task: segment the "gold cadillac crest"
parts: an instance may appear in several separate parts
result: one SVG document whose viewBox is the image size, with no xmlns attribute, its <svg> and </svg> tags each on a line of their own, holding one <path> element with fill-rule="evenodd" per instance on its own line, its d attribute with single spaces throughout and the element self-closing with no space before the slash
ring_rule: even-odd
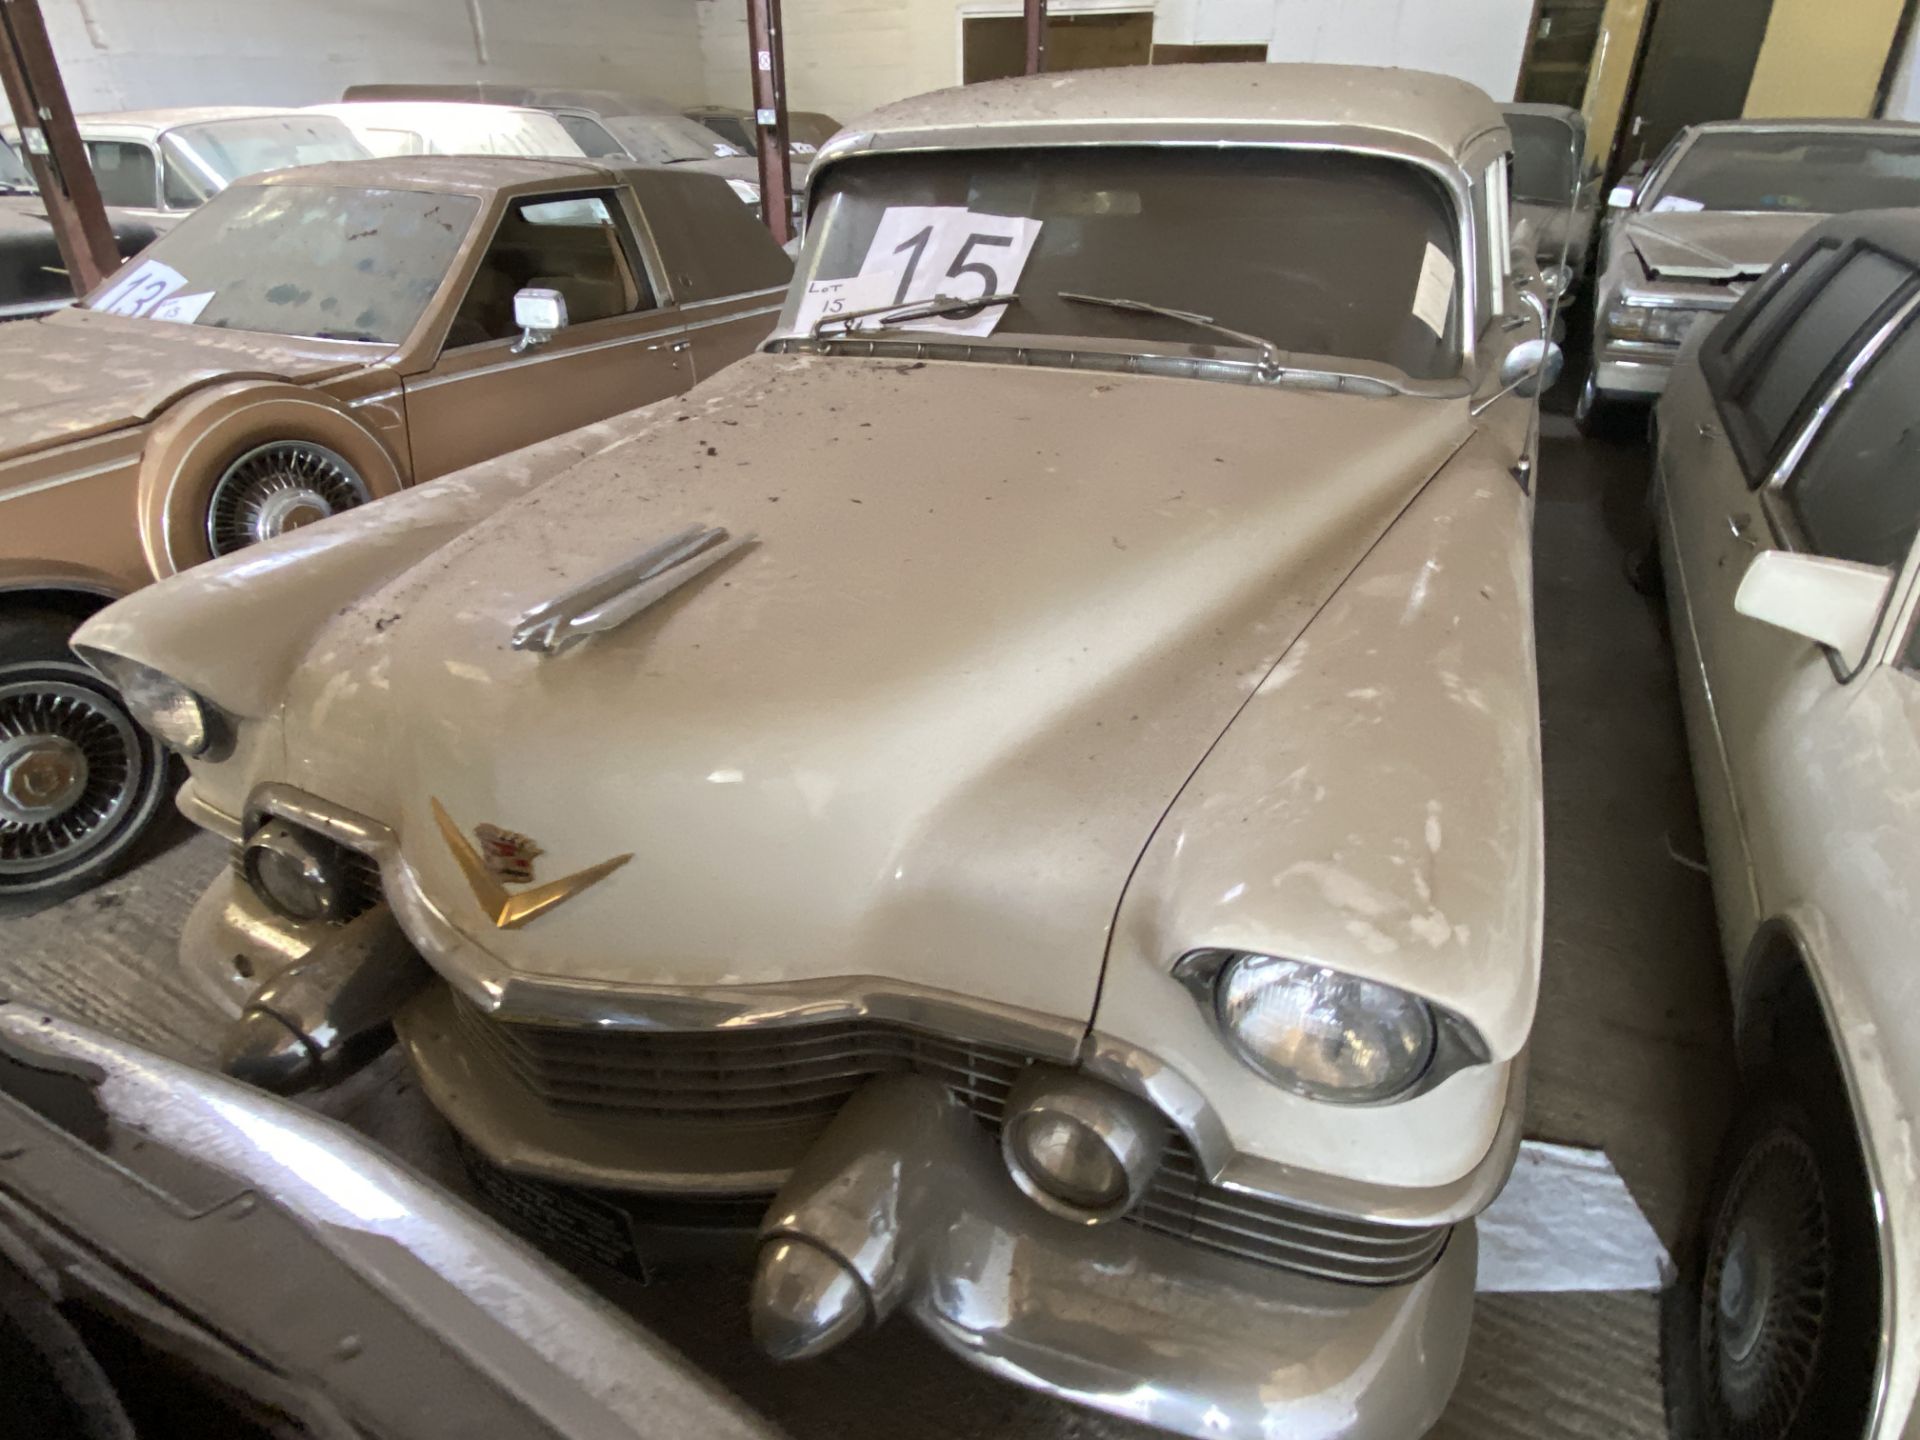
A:
<svg viewBox="0 0 1920 1440">
<path fill-rule="evenodd" d="M 435 797 L 430 803 L 437 825 L 481 907 L 498 929 L 516 929 L 584 891 L 631 860 L 631 853 L 620 855 L 559 879 L 516 894 L 508 894 L 507 884 L 528 884 L 534 879 L 533 861 L 544 851 L 528 836 L 483 822 L 474 829 L 475 840 L 470 840 Z"/>
</svg>

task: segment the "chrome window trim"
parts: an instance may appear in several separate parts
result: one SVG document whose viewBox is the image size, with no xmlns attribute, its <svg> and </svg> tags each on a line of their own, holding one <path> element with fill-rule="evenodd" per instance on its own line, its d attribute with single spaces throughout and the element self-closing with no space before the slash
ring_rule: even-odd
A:
<svg viewBox="0 0 1920 1440">
<path fill-rule="evenodd" d="M 1815 553 L 1794 514 L 1785 490 L 1831 418 L 1863 375 L 1920 310 L 1920 288 L 1916 288 L 1859 348 L 1784 451 L 1758 490 L 1760 507 L 1779 547 L 1795 553 Z M 1822 647 L 1836 680 L 1845 685 L 1885 659 L 1891 631 L 1898 633 L 1898 626 L 1889 626 L 1888 619 L 1902 608 L 1901 573 L 1897 574 L 1857 667 L 1844 669 L 1838 654 Z M 1903 572 L 1911 568 L 1911 554 Z"/>
<path fill-rule="evenodd" d="M 1208 149 L 1265 149 L 1362 154 L 1414 165 L 1437 178 L 1454 205 L 1454 228 L 1460 255 L 1455 296 L 1461 303 L 1457 371 L 1433 379 L 1475 378 L 1477 357 L 1475 319 L 1480 313 L 1484 246 L 1476 245 L 1474 192 L 1466 164 L 1425 143 L 1410 140 L 1396 147 L 1377 131 L 1363 131 L 1349 141 L 1312 138 L 1300 133 L 1284 138 L 1241 137 L 1247 127 L 1240 126 L 1233 135 L 1197 135 L 1193 138 L 1136 138 L 1119 133 L 1096 138 L 1040 137 L 1005 140 L 981 137 L 973 143 L 886 145 L 858 149 L 830 147 L 817 156 L 807 179 L 807 211 L 811 213 L 813 196 L 823 174 L 832 167 L 870 158 L 963 151 L 1055 150 L 1097 148 Z M 1461 145 L 1461 155 L 1469 155 L 1482 136 L 1476 134 Z M 776 326 L 774 339 L 804 338 Z M 842 139 L 871 139 L 846 135 Z"/>
</svg>

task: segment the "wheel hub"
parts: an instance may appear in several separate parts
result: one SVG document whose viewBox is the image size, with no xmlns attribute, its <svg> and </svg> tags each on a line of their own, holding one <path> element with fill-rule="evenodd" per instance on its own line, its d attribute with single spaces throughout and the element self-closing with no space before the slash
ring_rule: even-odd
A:
<svg viewBox="0 0 1920 1440">
<path fill-rule="evenodd" d="M 26 735 L 0 741 L 0 816 L 21 825 L 34 824 L 65 812 L 85 790 L 88 777 L 87 757 L 81 747 L 63 735 Z"/>
<path fill-rule="evenodd" d="M 297 486 L 273 492 L 262 500 L 250 526 L 255 542 L 264 541 L 327 518 L 332 512 L 326 497 L 309 487 Z"/>
</svg>

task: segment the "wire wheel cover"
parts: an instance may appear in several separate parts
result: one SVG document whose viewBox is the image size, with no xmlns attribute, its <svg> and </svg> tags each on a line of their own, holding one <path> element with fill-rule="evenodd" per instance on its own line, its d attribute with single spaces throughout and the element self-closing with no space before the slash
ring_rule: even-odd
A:
<svg viewBox="0 0 1920 1440">
<path fill-rule="evenodd" d="M 1818 1362 L 1833 1273 L 1827 1205 L 1816 1158 L 1801 1136 L 1776 1129 L 1744 1156 L 1715 1219 L 1702 1292 L 1701 1346 L 1710 1404 L 1728 1440 L 1778 1440 L 1789 1432 L 1806 1399 Z"/>
<path fill-rule="evenodd" d="M 210 497 L 207 525 L 208 544 L 214 556 L 225 555 L 367 502 L 371 497 L 361 477 L 345 459 L 333 450 L 309 441 L 283 440 L 260 445 L 237 458 L 219 478 Z"/>
<path fill-rule="evenodd" d="M 31 675 L 26 667 L 0 670 L 0 881 L 66 866 L 110 839 L 140 794 L 147 775 L 146 751 L 129 716 L 107 695 L 87 684 L 57 677 L 61 667 L 46 667 Z M 21 784 L 24 767 L 35 765 L 40 785 Z M 4 785 L 10 769 L 17 787 L 10 803 Z M 67 783 L 46 784 L 48 769 Z M 31 803 L 42 796 L 55 801 L 50 807 Z"/>
</svg>

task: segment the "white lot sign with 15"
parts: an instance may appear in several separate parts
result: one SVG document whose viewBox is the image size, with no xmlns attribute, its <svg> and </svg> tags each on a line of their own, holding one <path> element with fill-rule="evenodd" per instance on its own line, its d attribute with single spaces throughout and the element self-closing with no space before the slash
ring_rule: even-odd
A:
<svg viewBox="0 0 1920 1440">
<path fill-rule="evenodd" d="M 796 317 L 796 327 L 808 331 L 821 317 L 889 305 L 907 305 L 944 296 L 962 299 L 1014 290 L 1043 225 L 1037 219 L 972 212 L 962 207 L 891 207 L 884 213 L 857 276 L 810 282 Z M 970 336 L 990 335 L 1005 311 L 1002 305 L 973 314 L 912 320 L 909 328 Z"/>
</svg>

